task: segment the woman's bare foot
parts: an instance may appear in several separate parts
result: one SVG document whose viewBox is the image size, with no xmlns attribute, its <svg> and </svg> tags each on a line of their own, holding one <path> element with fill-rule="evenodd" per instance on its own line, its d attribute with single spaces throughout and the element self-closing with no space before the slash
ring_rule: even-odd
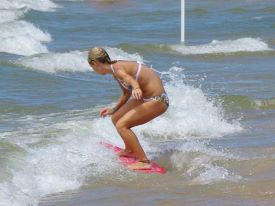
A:
<svg viewBox="0 0 275 206">
<path fill-rule="evenodd" d="M 132 151 L 128 150 L 129 149 L 125 149 L 121 151 L 118 153 L 119 158 L 120 157 L 135 157 L 135 156 Z"/>
<path fill-rule="evenodd" d="M 145 160 L 147 161 L 139 161 L 128 166 L 128 168 L 132 169 L 133 170 L 139 170 L 144 169 L 142 170 L 151 169 L 151 165 L 149 160 Z"/>
</svg>

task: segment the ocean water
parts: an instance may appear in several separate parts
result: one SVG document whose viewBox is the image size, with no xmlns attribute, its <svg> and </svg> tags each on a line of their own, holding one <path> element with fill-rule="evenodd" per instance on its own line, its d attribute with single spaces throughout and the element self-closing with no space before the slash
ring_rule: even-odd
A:
<svg viewBox="0 0 275 206">
<path fill-rule="evenodd" d="M 106 0 L 0 0 L 0 186 L 0 206 L 8 206 L 105 205 L 208 206 L 233 205 L 266 206 L 275 205 L 275 28 L 275 2 L 271 0 L 209 1 L 186 1 L 186 44 L 180 43 L 180 1 Z M 166 113 L 147 124 L 134 128 L 148 156 L 168 169 L 165 175 L 146 175 L 128 171 L 118 163 L 113 153 L 98 145 L 99 140 L 122 146 L 122 142 L 109 118 L 100 118 L 98 112 L 102 107 L 114 104 L 121 93 L 118 84 L 109 76 L 99 76 L 92 71 L 86 61 L 88 49 L 94 46 L 104 47 L 113 59 L 141 60 L 157 70 L 165 85 L 171 104 Z"/>
</svg>

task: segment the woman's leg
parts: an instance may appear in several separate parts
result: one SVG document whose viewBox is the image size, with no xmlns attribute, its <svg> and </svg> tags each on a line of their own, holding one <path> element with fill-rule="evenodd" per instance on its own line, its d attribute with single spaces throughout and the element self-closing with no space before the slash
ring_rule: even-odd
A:
<svg viewBox="0 0 275 206">
<path fill-rule="evenodd" d="M 120 135 L 128 147 L 132 150 L 134 154 L 138 159 L 140 161 L 147 160 L 147 157 L 140 144 L 136 136 L 130 128 L 139 125 L 146 123 L 165 112 L 167 108 L 168 107 L 164 104 L 157 101 L 152 100 L 148 102 L 144 102 L 129 110 L 121 117 L 118 119 L 115 126 Z M 139 162 L 139 163 L 132 165 L 131 164 L 131 168 L 136 169 L 147 168 L 151 166 L 147 163 L 143 163 Z"/>
<path fill-rule="evenodd" d="M 130 110 L 142 104 L 143 104 L 143 100 L 130 99 L 126 104 L 125 104 L 118 110 L 112 115 L 112 121 L 114 125 L 115 127 L 116 125 L 118 120 L 126 113 Z M 133 150 L 132 149 L 128 143 L 122 138 L 122 141 L 123 139 L 125 145 L 125 149 L 121 152 L 118 154 L 121 156 L 126 156 L 131 155 Z"/>
</svg>

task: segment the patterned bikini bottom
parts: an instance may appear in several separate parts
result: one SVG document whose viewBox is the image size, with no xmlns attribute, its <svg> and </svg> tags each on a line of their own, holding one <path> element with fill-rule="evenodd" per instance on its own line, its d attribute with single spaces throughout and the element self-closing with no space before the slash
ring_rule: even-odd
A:
<svg viewBox="0 0 275 206">
<path fill-rule="evenodd" d="M 163 92 L 163 93 L 159 95 L 146 98 L 144 98 L 142 99 L 146 102 L 153 100 L 163 103 L 168 107 L 169 107 L 169 100 L 168 96 L 166 92 Z"/>
</svg>

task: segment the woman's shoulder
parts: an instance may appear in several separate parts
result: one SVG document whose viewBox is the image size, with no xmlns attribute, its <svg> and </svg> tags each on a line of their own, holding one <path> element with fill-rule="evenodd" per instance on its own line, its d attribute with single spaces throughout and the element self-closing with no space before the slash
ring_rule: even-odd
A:
<svg viewBox="0 0 275 206">
<path fill-rule="evenodd" d="M 116 60 L 116 63 L 127 64 L 133 64 L 138 62 L 139 61 L 131 60 Z"/>
<path fill-rule="evenodd" d="M 116 69 L 116 73 L 126 73 L 132 75 L 134 73 L 135 73 L 137 67 L 136 64 L 137 66 L 137 61 L 125 60 L 118 60 L 114 65 L 114 66 Z"/>
<path fill-rule="evenodd" d="M 125 70 L 128 70 L 135 67 L 135 64 L 137 64 L 137 61 L 125 60 L 117 60 L 115 64 L 113 64 L 119 68 L 121 68 Z"/>
</svg>

